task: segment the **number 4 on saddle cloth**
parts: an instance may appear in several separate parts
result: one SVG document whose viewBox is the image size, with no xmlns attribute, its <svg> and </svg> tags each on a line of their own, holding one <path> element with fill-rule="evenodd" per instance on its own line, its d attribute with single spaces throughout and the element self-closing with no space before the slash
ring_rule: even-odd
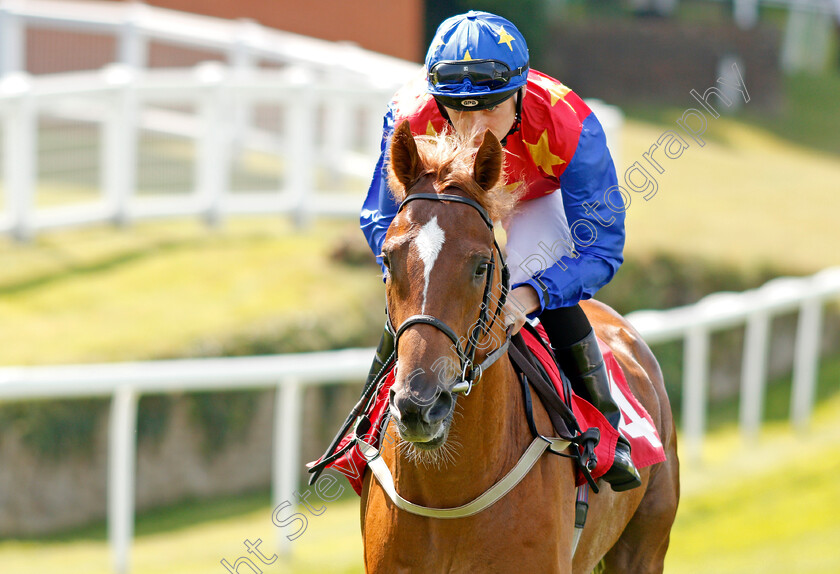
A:
<svg viewBox="0 0 840 574">
<path fill-rule="evenodd" d="M 389 390 L 394 381 L 394 370 L 392 367 L 366 402 L 362 417 L 348 417 L 348 423 L 355 419 L 357 424 L 332 448 L 319 459 L 307 464 L 312 474 L 310 485 L 324 468 L 332 468 L 346 476 L 356 492 L 360 496 L 367 462 L 357 444 L 357 438 L 379 448 L 383 441 L 394 441 L 394 437 L 383 435 L 383 427 L 387 426 L 388 400 Z M 597 428 L 601 436 L 593 450 L 598 464 L 589 472 L 594 480 L 611 468 L 618 435 L 601 413 L 588 401 L 573 393 L 570 401 L 566 394 L 571 388 L 566 378 L 562 376 L 547 345 L 548 337 L 540 324 L 535 328 L 524 328 L 520 332 L 528 350 L 539 363 L 560 397 L 570 406 L 581 431 Z M 631 444 L 631 455 L 635 466 L 639 469 L 664 461 L 666 457 L 657 431 L 649 414 L 632 393 L 620 366 L 608 346 L 599 339 L 599 343 L 609 376 L 611 393 L 621 411 L 620 431 Z M 576 486 L 585 483 L 584 473 L 578 469 Z M 347 431 L 346 425 L 342 433 Z"/>
</svg>

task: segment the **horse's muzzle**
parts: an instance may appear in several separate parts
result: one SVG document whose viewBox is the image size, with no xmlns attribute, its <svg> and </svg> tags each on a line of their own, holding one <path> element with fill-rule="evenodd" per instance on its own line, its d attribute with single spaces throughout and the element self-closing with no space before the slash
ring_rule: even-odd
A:
<svg viewBox="0 0 840 574">
<path fill-rule="evenodd" d="M 395 390 L 392 386 L 389 394 L 391 415 L 395 420 L 402 439 L 416 444 L 429 443 L 433 448 L 443 444 L 441 438 L 445 437 L 447 423 L 454 407 L 454 398 L 451 392 L 437 385 L 434 393 L 427 398 L 421 395 L 409 393 L 404 389 Z"/>
</svg>

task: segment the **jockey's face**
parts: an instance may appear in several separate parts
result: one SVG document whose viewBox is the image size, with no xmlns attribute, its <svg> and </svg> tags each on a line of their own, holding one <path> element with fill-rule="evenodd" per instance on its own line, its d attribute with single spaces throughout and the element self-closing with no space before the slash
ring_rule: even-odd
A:
<svg viewBox="0 0 840 574">
<path fill-rule="evenodd" d="M 460 111 L 447 107 L 445 108 L 457 133 L 461 135 L 475 134 L 475 145 L 479 145 L 482 141 L 484 132 L 488 129 L 501 141 L 507 135 L 515 120 L 516 104 L 516 96 L 509 98 L 497 106 L 487 109 L 475 111 Z"/>
</svg>

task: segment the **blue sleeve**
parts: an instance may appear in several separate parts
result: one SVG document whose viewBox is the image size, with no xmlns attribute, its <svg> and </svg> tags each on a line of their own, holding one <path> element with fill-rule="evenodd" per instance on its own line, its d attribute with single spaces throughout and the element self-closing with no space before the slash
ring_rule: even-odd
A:
<svg viewBox="0 0 840 574">
<path fill-rule="evenodd" d="M 381 152 L 375 168 L 370 186 L 360 214 L 360 226 L 377 261 L 383 269 L 381 258 L 381 251 L 387 231 L 398 210 L 398 205 L 391 194 L 387 184 L 388 148 L 391 136 L 394 130 L 394 109 L 390 104 L 384 118 L 383 132 L 381 144 Z"/>
<path fill-rule="evenodd" d="M 615 204 L 615 197 L 610 197 L 616 210 L 607 205 L 606 193 L 617 185 L 615 167 L 608 149 L 603 129 L 594 114 L 590 114 L 584 121 L 576 151 L 560 178 L 565 213 L 575 242 L 577 257 L 566 257 L 524 283 L 532 286 L 539 294 L 541 308 L 530 316 L 538 316 L 544 308 L 556 308 L 570 306 L 591 297 L 613 277 L 622 263 L 625 237 L 625 211 Z"/>
</svg>

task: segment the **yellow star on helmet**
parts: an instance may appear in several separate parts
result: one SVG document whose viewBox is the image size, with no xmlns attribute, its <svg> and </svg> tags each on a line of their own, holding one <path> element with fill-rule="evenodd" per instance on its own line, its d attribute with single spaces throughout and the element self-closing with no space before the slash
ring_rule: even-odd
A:
<svg viewBox="0 0 840 574">
<path fill-rule="evenodd" d="M 432 53 L 436 52 L 439 47 L 444 45 L 445 44 L 441 36 L 437 35 L 434 39 L 430 47 L 430 52 Z"/>
<path fill-rule="evenodd" d="M 558 165 L 562 165 L 566 162 L 556 155 L 551 152 L 549 144 L 548 130 L 544 130 L 537 142 L 533 144 L 523 141 L 529 151 L 532 158 L 537 166 L 547 175 L 554 176 L 553 167 Z"/>
<path fill-rule="evenodd" d="M 561 83 L 552 80 L 544 77 L 535 78 L 535 83 L 547 90 L 551 97 L 551 103 L 552 107 L 556 104 L 558 100 L 562 100 L 572 111 L 575 111 L 571 104 L 565 100 L 565 96 L 572 90 Z"/>
<path fill-rule="evenodd" d="M 513 36 L 507 33 L 501 25 L 498 30 L 499 34 L 499 40 L 498 44 L 503 44 L 504 42 L 508 46 L 511 51 L 514 51 L 510 43 L 516 39 Z"/>
<path fill-rule="evenodd" d="M 466 61 L 472 60 L 473 59 L 470 54 L 468 49 L 465 53 L 463 60 Z"/>
</svg>

